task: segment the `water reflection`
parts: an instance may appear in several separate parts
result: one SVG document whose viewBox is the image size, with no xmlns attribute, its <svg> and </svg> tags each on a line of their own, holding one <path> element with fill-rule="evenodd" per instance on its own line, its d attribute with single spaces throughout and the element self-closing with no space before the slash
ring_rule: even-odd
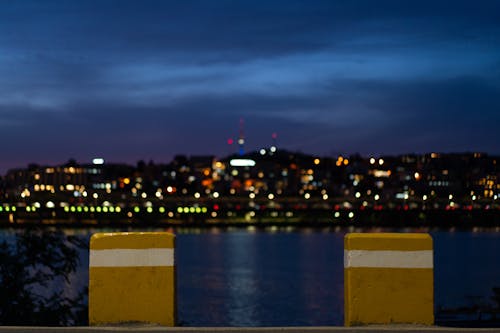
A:
<svg viewBox="0 0 500 333">
<path fill-rule="evenodd" d="M 184 234 L 178 236 L 178 277 L 179 313 L 184 325 L 205 326 L 233 325 L 240 326 L 337 325 L 341 323 L 342 311 L 342 300 L 339 296 L 343 295 L 342 234 L 335 234 L 336 241 L 331 240 L 332 234 L 310 228 L 307 233 L 297 232 L 281 232 L 271 233 L 260 231 L 250 233 L 241 230 L 220 234 L 208 233 L 195 236 Z M 203 312 L 197 304 L 203 304 L 211 310 Z M 207 246 L 202 254 L 198 247 L 201 242 Z M 192 253 L 199 253 L 203 260 L 194 257 Z M 199 265 L 203 265 L 202 273 Z"/>
<path fill-rule="evenodd" d="M 251 233 L 238 233 L 227 234 L 226 247 L 224 253 L 226 260 L 225 272 L 228 280 L 227 289 L 230 306 L 226 306 L 229 326 L 259 326 L 260 324 L 256 311 L 259 305 L 257 300 L 259 289 L 257 283 L 256 273 L 259 259 L 256 252 L 256 247 L 254 243 L 255 238 L 255 234 Z"/>
</svg>

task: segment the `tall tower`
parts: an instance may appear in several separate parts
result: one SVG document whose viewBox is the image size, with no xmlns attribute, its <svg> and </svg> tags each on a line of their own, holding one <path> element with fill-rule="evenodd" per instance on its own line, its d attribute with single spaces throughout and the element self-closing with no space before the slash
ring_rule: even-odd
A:
<svg viewBox="0 0 500 333">
<path fill-rule="evenodd" d="M 244 155 L 244 145 L 245 141 L 244 134 L 244 122 L 243 118 L 240 118 L 239 136 L 238 140 L 239 154 L 240 156 Z"/>
<path fill-rule="evenodd" d="M 277 141 L 278 135 L 275 131 L 273 134 L 272 132 L 272 143 L 271 150 L 272 148 L 275 152 L 277 149 Z"/>
</svg>

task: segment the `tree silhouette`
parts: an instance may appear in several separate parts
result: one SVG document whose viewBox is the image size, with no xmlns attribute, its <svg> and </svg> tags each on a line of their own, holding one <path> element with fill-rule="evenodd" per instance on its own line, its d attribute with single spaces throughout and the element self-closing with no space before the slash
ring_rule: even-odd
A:
<svg viewBox="0 0 500 333">
<path fill-rule="evenodd" d="M 86 288 L 78 292 L 76 297 L 69 297 L 62 291 L 49 290 L 55 285 L 62 283 L 68 283 L 70 275 L 76 270 L 79 260 L 78 251 L 87 246 L 80 238 L 66 235 L 61 231 L 34 229 L 26 229 L 15 233 L 13 239 L 3 239 L 0 243 L 0 325 L 32 325 L 55 326 L 82 325 L 86 323 L 87 312 L 85 298 L 87 294 Z"/>
</svg>

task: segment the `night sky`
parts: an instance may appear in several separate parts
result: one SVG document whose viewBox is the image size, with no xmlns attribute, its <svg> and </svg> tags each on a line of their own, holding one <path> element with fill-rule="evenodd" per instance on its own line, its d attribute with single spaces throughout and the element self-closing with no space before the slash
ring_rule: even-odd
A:
<svg viewBox="0 0 500 333">
<path fill-rule="evenodd" d="M 28 163 L 61 164 L 72 158 L 87 164 L 93 157 L 103 157 L 108 161 L 134 164 L 139 160 L 169 162 L 175 154 L 224 156 L 238 149 L 227 144 L 227 140 L 238 136 L 240 119 L 243 117 L 247 151 L 271 146 L 273 133 L 278 133 L 277 147 L 324 156 L 358 153 L 366 156 L 403 153 L 479 151 L 500 154 L 500 1 L 372 1 L 310 1 L 221 1 L 80 0 L 32 1 L 0 1 L 0 173 L 12 167 L 25 167 Z"/>
</svg>

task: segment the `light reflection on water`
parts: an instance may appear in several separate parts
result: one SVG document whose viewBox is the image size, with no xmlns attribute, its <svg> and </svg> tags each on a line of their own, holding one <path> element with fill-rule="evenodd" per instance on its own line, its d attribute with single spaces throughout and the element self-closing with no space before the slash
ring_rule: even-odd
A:
<svg viewBox="0 0 500 333">
<path fill-rule="evenodd" d="M 336 228 L 311 229 L 282 228 L 276 229 L 208 228 L 204 229 L 180 228 L 173 230 L 177 235 L 176 250 L 178 312 L 179 324 L 186 326 L 337 326 L 343 325 L 343 238 L 346 232 L 429 232 L 434 239 L 435 257 L 435 307 L 447 309 L 472 306 L 476 303 L 491 304 L 492 287 L 500 287 L 500 229 L 442 230 L 425 228 L 415 229 Z M 71 282 L 71 287 L 64 286 L 64 290 L 79 289 L 88 283 L 88 252 L 82 249 L 80 267 Z M 67 229 L 66 234 L 75 234 L 88 240 L 92 233 L 118 230 L 88 229 Z M 15 231 L 5 229 L 0 232 L 0 239 L 9 239 Z"/>
<path fill-rule="evenodd" d="M 235 230 L 227 233 L 179 234 L 177 241 L 177 257 L 179 318 L 184 325 L 201 326 L 257 326 L 340 325 L 342 317 L 343 291 L 343 238 L 342 234 L 315 232 L 248 232 L 244 230 Z M 333 235 L 338 241 L 332 241 Z"/>
</svg>

